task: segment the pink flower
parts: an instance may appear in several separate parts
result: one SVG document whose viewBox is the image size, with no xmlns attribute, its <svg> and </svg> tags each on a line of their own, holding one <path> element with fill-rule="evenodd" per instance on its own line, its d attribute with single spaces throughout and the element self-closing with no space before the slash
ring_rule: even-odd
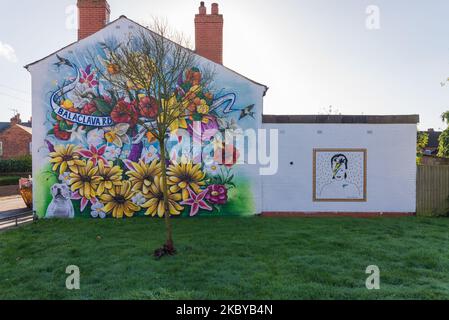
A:
<svg viewBox="0 0 449 320">
<path fill-rule="evenodd" d="M 93 196 L 90 200 L 84 197 L 81 197 L 79 193 L 77 192 L 73 193 L 72 192 L 71 199 L 74 200 L 81 200 L 80 207 L 81 212 L 83 212 L 87 206 L 90 201 L 91 205 L 96 205 L 94 204 L 98 203 L 98 199 L 94 197 Z"/>
<path fill-rule="evenodd" d="M 80 154 L 84 157 L 89 158 L 87 159 L 92 160 L 94 166 L 96 166 L 98 161 L 102 161 L 105 165 L 108 165 L 108 161 L 104 158 L 104 155 L 106 151 L 107 146 L 106 145 L 98 149 L 95 146 L 91 145 L 89 150 L 83 150 L 79 151 L 79 155 Z"/>
<path fill-rule="evenodd" d="M 204 209 L 205 210 L 210 211 L 214 210 L 204 201 L 204 199 L 209 191 L 207 189 L 203 191 L 197 195 L 189 188 L 188 187 L 188 191 L 191 198 L 187 200 L 182 202 L 181 205 L 186 205 L 191 206 L 190 216 L 193 217 L 197 215 L 200 209 Z"/>
<path fill-rule="evenodd" d="M 95 72 L 92 72 L 91 69 L 91 65 L 88 65 L 85 70 L 80 69 L 81 73 L 81 76 L 79 81 L 80 83 L 88 85 L 90 89 L 91 88 L 96 86 L 100 83 L 95 79 Z"/>
</svg>

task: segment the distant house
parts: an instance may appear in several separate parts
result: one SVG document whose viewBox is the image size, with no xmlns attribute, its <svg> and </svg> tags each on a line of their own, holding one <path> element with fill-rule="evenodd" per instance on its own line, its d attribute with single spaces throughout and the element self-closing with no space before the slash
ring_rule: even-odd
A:
<svg viewBox="0 0 449 320">
<path fill-rule="evenodd" d="M 427 146 L 424 148 L 424 152 L 422 152 L 426 155 L 436 155 L 438 154 L 439 140 L 439 136 L 443 133 L 439 131 L 435 131 L 434 129 L 429 129 L 426 131 L 421 131 L 420 133 L 427 133 L 429 138 Z"/>
<path fill-rule="evenodd" d="M 31 121 L 22 124 L 19 113 L 8 122 L 0 122 L 0 159 L 10 159 L 28 155 L 31 155 L 32 129 Z"/>
</svg>

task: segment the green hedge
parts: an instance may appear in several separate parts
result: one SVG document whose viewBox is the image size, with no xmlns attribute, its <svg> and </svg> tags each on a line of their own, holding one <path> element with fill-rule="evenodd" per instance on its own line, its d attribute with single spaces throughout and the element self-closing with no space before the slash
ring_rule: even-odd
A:
<svg viewBox="0 0 449 320">
<path fill-rule="evenodd" d="M 26 156 L 24 157 L 18 158 L 16 159 L 0 160 L 0 175 L 2 174 L 15 173 L 31 173 L 32 171 L 32 160 L 31 156 Z"/>
</svg>

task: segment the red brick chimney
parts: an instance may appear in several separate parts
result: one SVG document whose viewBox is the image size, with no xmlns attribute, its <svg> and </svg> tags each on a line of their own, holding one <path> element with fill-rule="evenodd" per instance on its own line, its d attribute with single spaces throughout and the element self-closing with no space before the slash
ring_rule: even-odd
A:
<svg viewBox="0 0 449 320">
<path fill-rule="evenodd" d="M 200 3 L 199 12 L 195 17 L 195 39 L 196 53 L 217 63 L 223 64 L 223 28 L 224 22 L 223 15 L 219 14 L 219 8 L 217 3 L 213 3 L 211 7 L 211 14 L 207 14 L 207 10 L 203 1 Z"/>
<path fill-rule="evenodd" d="M 13 118 L 10 119 L 11 127 L 17 124 L 21 124 L 22 122 L 20 118 L 20 114 L 16 113 L 18 114 L 15 114 Z"/>
<path fill-rule="evenodd" d="M 78 0 L 77 4 L 79 11 L 79 19 L 78 40 L 84 39 L 89 36 L 102 29 L 109 22 L 110 16 L 110 7 L 107 0 Z"/>
</svg>

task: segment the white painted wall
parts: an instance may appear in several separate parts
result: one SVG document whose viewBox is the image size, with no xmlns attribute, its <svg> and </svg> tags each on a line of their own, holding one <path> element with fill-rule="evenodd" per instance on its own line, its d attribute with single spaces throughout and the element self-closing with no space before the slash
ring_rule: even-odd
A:
<svg viewBox="0 0 449 320">
<path fill-rule="evenodd" d="M 265 129 L 279 129 L 279 170 L 275 176 L 262 176 L 262 207 L 264 212 L 292 211 L 297 212 L 416 212 L 416 142 L 417 126 L 412 124 L 263 124 Z M 366 148 L 368 153 L 367 160 L 367 202 L 313 202 L 313 148 Z"/>
</svg>

